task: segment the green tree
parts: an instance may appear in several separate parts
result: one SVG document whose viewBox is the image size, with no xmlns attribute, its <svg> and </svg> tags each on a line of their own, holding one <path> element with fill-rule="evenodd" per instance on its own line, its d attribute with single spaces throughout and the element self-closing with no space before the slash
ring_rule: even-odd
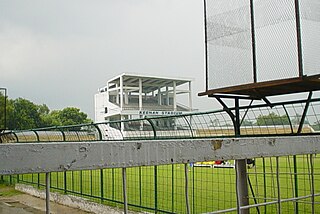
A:
<svg viewBox="0 0 320 214">
<path fill-rule="evenodd" d="M 45 104 L 39 105 L 35 104 L 29 100 L 21 98 L 18 98 L 13 100 L 7 98 L 7 128 L 11 130 L 21 130 L 37 128 L 42 127 L 59 126 L 66 125 L 76 125 L 81 124 L 88 123 L 92 122 L 85 113 L 81 112 L 80 109 L 73 107 L 68 107 L 61 110 L 56 110 L 50 111 L 49 107 Z M 4 123 L 4 118 L 3 114 L 4 108 L 1 111 L 1 107 L 4 106 L 4 97 L 0 91 L 0 129 L 5 127 L 2 127 Z"/>
<path fill-rule="evenodd" d="M 9 118 L 8 123 L 8 128 L 11 129 L 21 130 L 28 129 L 36 128 L 40 126 L 41 124 L 41 119 L 40 114 L 38 111 L 38 106 L 26 99 L 20 98 L 14 100 L 13 101 L 9 100 L 8 105 L 8 114 Z"/>
<path fill-rule="evenodd" d="M 5 111 L 5 97 L 3 93 L 2 92 L 1 90 L 0 93 L 0 130 L 3 129 L 5 129 L 5 117 L 4 119 Z"/>
<path fill-rule="evenodd" d="M 50 113 L 50 117 L 52 125 L 64 125 L 62 126 L 71 125 L 76 125 L 81 124 L 88 123 L 92 122 L 85 113 L 81 112 L 80 109 L 73 107 L 68 107 L 61 110 L 57 110 L 53 111 Z"/>
<path fill-rule="evenodd" d="M 288 125 L 290 124 L 289 120 L 286 115 L 282 115 L 282 116 L 276 114 L 276 113 L 273 112 L 268 115 L 259 115 L 257 119 L 257 125 L 261 126 L 274 125 Z"/>
</svg>

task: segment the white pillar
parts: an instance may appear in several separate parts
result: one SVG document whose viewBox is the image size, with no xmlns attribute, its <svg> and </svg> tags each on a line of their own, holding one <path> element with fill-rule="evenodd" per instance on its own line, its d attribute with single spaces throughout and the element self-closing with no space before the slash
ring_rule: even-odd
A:
<svg viewBox="0 0 320 214">
<path fill-rule="evenodd" d="M 191 112 L 192 110 L 192 94 L 191 81 L 189 83 L 189 106 Z"/>
<path fill-rule="evenodd" d="M 143 79 L 139 78 L 139 111 L 143 110 L 142 109 L 142 80 Z M 143 122 L 141 119 L 140 124 L 140 129 L 142 132 L 143 128 Z M 140 119 L 142 116 L 143 115 L 139 115 Z"/>
<path fill-rule="evenodd" d="M 120 129 L 123 135 L 124 132 L 124 124 L 125 123 L 121 122 L 120 127 Z M 125 120 L 125 116 L 123 115 L 121 115 L 120 118 L 121 121 L 124 120 Z"/>
<path fill-rule="evenodd" d="M 129 96 L 127 91 L 125 91 L 124 94 L 124 104 L 126 104 L 126 106 L 129 102 Z"/>
<path fill-rule="evenodd" d="M 158 104 L 161 105 L 162 104 L 161 95 L 161 89 L 159 86 L 158 91 Z"/>
<path fill-rule="evenodd" d="M 142 110 L 142 80 L 143 79 L 139 78 L 139 110 Z"/>
<path fill-rule="evenodd" d="M 167 85 L 166 88 L 166 105 L 169 105 L 169 89 Z"/>
<path fill-rule="evenodd" d="M 124 77 L 120 76 L 120 106 L 122 112 L 123 106 L 123 78 Z"/>
<path fill-rule="evenodd" d="M 107 95 L 107 101 L 110 102 L 109 98 L 110 100 L 109 89 L 109 82 L 107 82 L 107 88 L 106 86 L 107 90 L 107 93 L 106 91 Z"/>
<path fill-rule="evenodd" d="M 173 81 L 173 110 L 176 111 L 177 109 L 176 94 L 176 81 Z"/>
<path fill-rule="evenodd" d="M 116 84 L 116 104 L 120 104 L 119 99 L 119 86 L 120 85 Z"/>
</svg>

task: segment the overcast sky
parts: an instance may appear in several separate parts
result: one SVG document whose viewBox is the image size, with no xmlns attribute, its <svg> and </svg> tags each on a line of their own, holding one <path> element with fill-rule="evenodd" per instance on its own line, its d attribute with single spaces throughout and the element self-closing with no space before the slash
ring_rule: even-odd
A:
<svg viewBox="0 0 320 214">
<path fill-rule="evenodd" d="M 30 0 L 26 1 L 12 0 L 0 0 L 0 87 L 7 87 L 10 98 L 24 97 L 38 104 L 47 104 L 50 109 L 60 109 L 70 106 L 78 107 L 93 118 L 94 106 L 94 95 L 99 87 L 104 86 L 107 80 L 122 73 L 131 73 L 178 77 L 194 78 L 194 107 L 209 110 L 211 104 L 206 97 L 198 98 L 197 93 L 205 90 L 204 52 L 203 0 L 197 0 L 63 0 Z"/>
</svg>

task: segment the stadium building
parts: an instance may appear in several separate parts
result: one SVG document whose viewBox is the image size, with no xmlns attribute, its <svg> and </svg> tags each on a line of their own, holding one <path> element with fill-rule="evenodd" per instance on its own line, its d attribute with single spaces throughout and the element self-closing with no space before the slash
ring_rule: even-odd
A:
<svg viewBox="0 0 320 214">
<path fill-rule="evenodd" d="M 95 94 L 95 122 L 114 121 L 141 118 L 148 116 L 151 116 L 177 115 L 192 111 L 192 100 L 191 79 L 177 78 L 172 78 L 153 76 L 149 76 L 124 73 L 109 80 L 108 79 L 106 86 L 99 88 L 98 94 Z"/>
</svg>

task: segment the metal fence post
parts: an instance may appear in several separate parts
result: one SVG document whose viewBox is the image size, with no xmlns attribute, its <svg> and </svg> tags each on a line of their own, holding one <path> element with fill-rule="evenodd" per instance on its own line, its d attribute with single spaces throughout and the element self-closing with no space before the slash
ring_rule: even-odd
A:
<svg viewBox="0 0 320 214">
<path fill-rule="evenodd" d="M 261 159 L 263 160 L 263 180 L 264 196 L 264 203 L 268 202 L 267 201 L 266 199 L 267 195 L 267 190 L 266 175 L 266 169 L 265 158 Z M 265 204 L 264 209 L 264 213 L 267 213 L 267 207 Z"/>
<path fill-rule="evenodd" d="M 158 178 L 157 171 L 157 166 L 154 166 L 154 198 L 155 202 L 154 207 L 155 205 L 155 213 L 157 213 L 158 207 L 158 197 L 157 193 L 158 195 L 158 190 L 157 186 L 158 180 L 157 182 Z"/>
<path fill-rule="evenodd" d="M 103 177 L 104 179 L 103 174 L 103 169 L 100 169 L 100 188 L 101 194 L 100 192 L 101 200 L 102 202 L 103 200 L 104 194 L 103 190 L 104 192 L 104 188 L 103 181 L 104 181 Z"/>
<path fill-rule="evenodd" d="M 92 172 L 92 168 L 90 171 L 90 195 L 93 196 L 93 182 L 92 177 L 93 179 Z"/>
<path fill-rule="evenodd" d="M 277 203 L 278 213 L 280 214 L 281 212 L 281 197 L 280 186 L 280 182 L 279 173 L 280 175 L 279 168 L 279 157 L 276 157 L 276 172 L 277 188 L 277 199 L 278 203 L 277 201 L 278 205 Z"/>
<path fill-rule="evenodd" d="M 68 172 L 64 171 L 64 192 L 66 195 L 67 191 L 67 173 Z"/>
<path fill-rule="evenodd" d="M 311 207 L 312 205 L 311 209 L 311 213 L 314 214 L 315 212 L 315 194 L 314 187 L 315 189 L 314 180 L 314 169 L 313 154 L 310 154 L 310 160 L 311 176 Z"/>
<path fill-rule="evenodd" d="M 139 166 L 139 205 L 142 206 L 142 173 L 141 166 Z"/>
<path fill-rule="evenodd" d="M 80 186 L 80 195 L 84 194 L 83 193 L 83 187 L 82 182 L 83 184 L 82 180 L 83 182 L 82 175 L 82 171 L 81 169 L 79 173 L 80 179 L 79 178 Z"/>
<path fill-rule="evenodd" d="M 190 210 L 189 197 L 189 193 L 188 189 L 189 187 L 188 183 L 189 185 L 188 180 L 188 164 L 186 163 L 184 164 L 185 180 L 185 192 L 186 208 L 187 214 L 190 214 Z"/>
<path fill-rule="evenodd" d="M 172 163 L 172 170 L 171 168 L 172 174 L 172 182 L 171 180 L 172 184 L 172 213 L 174 213 L 174 191 L 175 193 L 174 188 L 174 166 Z"/>
<path fill-rule="evenodd" d="M 123 189 L 123 193 L 124 209 L 124 214 L 127 214 L 128 212 L 127 194 L 126 185 L 126 168 L 122 168 L 122 177 Z"/>
<path fill-rule="evenodd" d="M 46 214 L 50 214 L 50 174 L 48 171 L 46 174 Z"/>
</svg>

